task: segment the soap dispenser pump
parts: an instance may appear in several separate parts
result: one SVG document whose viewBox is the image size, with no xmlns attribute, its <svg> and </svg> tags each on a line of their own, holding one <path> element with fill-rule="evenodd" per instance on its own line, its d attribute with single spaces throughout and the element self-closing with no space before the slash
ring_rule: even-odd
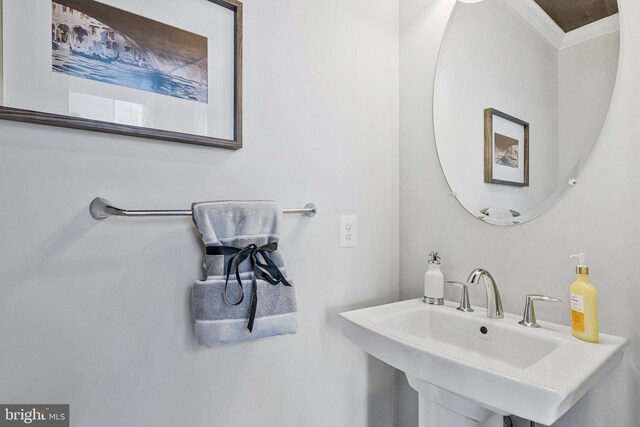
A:
<svg viewBox="0 0 640 427">
<path fill-rule="evenodd" d="M 598 324 L 597 293 L 595 288 L 589 281 L 589 268 L 586 263 L 586 253 L 579 253 L 569 256 L 572 258 L 578 258 L 579 262 L 576 268 L 576 281 L 572 283 L 570 290 L 572 335 L 586 342 L 596 343 L 599 341 Z"/>
<path fill-rule="evenodd" d="M 428 260 L 428 269 L 425 273 L 424 278 L 424 295 L 423 302 L 428 304 L 437 305 L 444 305 L 444 275 L 441 270 L 441 259 L 437 252 L 430 252 Z"/>
</svg>

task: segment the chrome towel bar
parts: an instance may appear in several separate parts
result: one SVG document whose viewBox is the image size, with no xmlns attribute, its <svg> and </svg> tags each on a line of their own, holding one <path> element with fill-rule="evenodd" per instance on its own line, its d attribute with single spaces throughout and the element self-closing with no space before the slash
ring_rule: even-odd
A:
<svg viewBox="0 0 640 427">
<path fill-rule="evenodd" d="M 192 210 L 127 210 L 115 207 L 108 200 L 98 197 L 91 202 L 89 209 L 91 216 L 96 220 L 100 220 L 112 216 L 137 217 L 153 217 L 192 216 Z M 309 217 L 313 217 L 317 212 L 317 207 L 312 203 L 308 203 L 302 208 L 283 209 L 283 214 L 300 214 Z"/>
</svg>

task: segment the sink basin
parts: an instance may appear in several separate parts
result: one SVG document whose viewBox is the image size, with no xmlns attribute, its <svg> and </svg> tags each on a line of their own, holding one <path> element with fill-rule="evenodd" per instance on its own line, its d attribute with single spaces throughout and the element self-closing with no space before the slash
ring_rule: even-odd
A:
<svg viewBox="0 0 640 427">
<path fill-rule="evenodd" d="M 604 374 L 620 360 L 627 343 L 626 339 L 600 333 L 600 344 L 590 344 L 572 337 L 570 328 L 549 322 L 539 321 L 542 328 L 530 329 L 517 324 L 521 317 L 506 313 L 504 319 L 487 319 L 485 309 L 477 308 L 472 314 L 456 310 L 457 305 L 447 302 L 442 306 L 426 305 L 419 299 L 340 313 L 342 333 L 369 354 L 405 372 L 410 383 L 420 394 L 420 425 L 455 425 L 451 419 L 462 417 L 471 423 L 458 425 L 502 426 L 501 416 L 511 414 L 546 425 L 552 424 L 577 402 Z"/>
</svg>

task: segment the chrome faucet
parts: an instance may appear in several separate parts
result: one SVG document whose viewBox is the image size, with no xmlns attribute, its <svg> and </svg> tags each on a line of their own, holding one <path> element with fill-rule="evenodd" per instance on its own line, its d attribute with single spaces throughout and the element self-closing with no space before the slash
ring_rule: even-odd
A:
<svg viewBox="0 0 640 427">
<path fill-rule="evenodd" d="M 487 270 L 480 268 L 476 268 L 469 276 L 467 282 L 473 284 L 479 284 L 481 278 L 483 279 L 486 293 L 487 317 L 490 318 L 500 319 L 504 317 L 504 315 L 501 298 L 497 286 L 493 277 Z"/>
</svg>

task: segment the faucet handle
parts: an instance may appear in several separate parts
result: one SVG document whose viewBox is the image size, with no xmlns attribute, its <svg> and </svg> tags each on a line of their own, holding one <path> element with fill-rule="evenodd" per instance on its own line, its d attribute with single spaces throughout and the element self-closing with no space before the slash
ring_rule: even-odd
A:
<svg viewBox="0 0 640 427">
<path fill-rule="evenodd" d="M 471 312 L 475 311 L 471 308 L 468 291 L 468 284 L 455 281 L 447 281 L 446 284 L 452 286 L 458 287 L 462 289 L 462 293 L 459 308 L 458 306 L 457 310 L 465 312 Z"/>
<path fill-rule="evenodd" d="M 537 324 L 536 319 L 534 307 L 534 301 L 557 302 L 561 302 L 561 300 L 557 298 L 543 295 L 535 294 L 530 294 L 526 296 L 525 309 L 524 307 L 523 319 L 518 323 L 521 325 L 532 328 L 540 328 L 540 324 Z"/>
</svg>

